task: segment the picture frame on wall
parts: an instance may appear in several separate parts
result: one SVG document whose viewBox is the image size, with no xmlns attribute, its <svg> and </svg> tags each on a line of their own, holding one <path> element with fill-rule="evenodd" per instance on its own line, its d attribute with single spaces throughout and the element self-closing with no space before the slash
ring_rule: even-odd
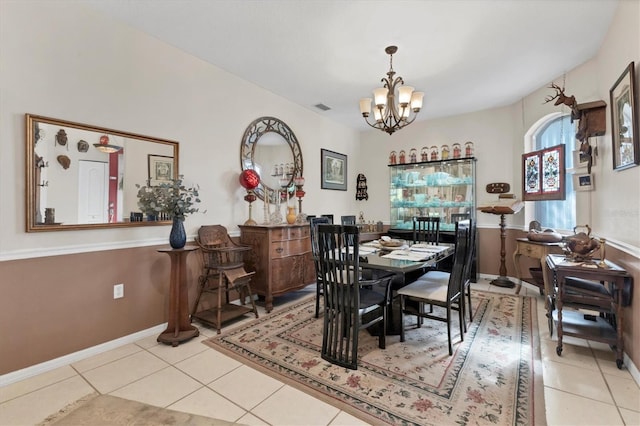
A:
<svg viewBox="0 0 640 426">
<path fill-rule="evenodd" d="M 163 183 L 170 182 L 174 177 L 174 158 L 169 156 L 165 156 L 150 154 L 148 154 L 148 186 L 157 186 Z"/>
<path fill-rule="evenodd" d="M 336 152 L 324 149 L 321 149 L 321 188 L 324 189 L 338 190 L 347 191 L 347 156 Z"/>
<path fill-rule="evenodd" d="M 528 201 L 551 200 L 564 200 L 566 196 L 565 189 L 565 145 L 562 144 L 523 154 L 522 161 L 523 200 Z"/>
<path fill-rule="evenodd" d="M 613 170 L 621 170 L 636 166 L 640 164 L 640 139 L 638 133 L 640 126 L 638 122 L 637 102 L 636 98 L 634 62 L 631 62 L 622 74 L 614 84 L 610 90 L 611 115 L 612 131 L 612 146 Z"/>
<path fill-rule="evenodd" d="M 593 174 L 573 174 L 573 179 L 574 191 L 591 191 L 595 189 L 594 178 Z"/>
<path fill-rule="evenodd" d="M 573 169 L 582 169 L 587 167 L 590 157 L 592 162 L 592 166 L 595 165 L 595 156 L 589 156 L 588 153 L 584 152 L 580 150 L 573 150 Z"/>
</svg>

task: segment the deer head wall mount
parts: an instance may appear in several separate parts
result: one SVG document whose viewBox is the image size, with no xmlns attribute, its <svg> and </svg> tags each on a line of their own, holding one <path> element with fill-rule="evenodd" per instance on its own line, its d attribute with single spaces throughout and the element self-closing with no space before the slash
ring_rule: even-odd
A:
<svg viewBox="0 0 640 426">
<path fill-rule="evenodd" d="M 560 87 L 552 82 L 549 88 L 556 90 L 555 95 L 545 97 L 545 103 L 551 102 L 555 99 L 554 105 L 566 105 L 571 108 L 571 123 L 575 120 L 579 120 L 578 129 L 575 136 L 581 143 L 580 150 L 589 157 L 588 166 L 588 173 L 591 173 L 592 155 L 597 155 L 597 151 L 592 149 L 589 143 L 588 138 L 592 136 L 599 136 L 605 134 L 606 128 L 606 119 L 605 115 L 606 105 L 605 101 L 596 101 L 583 104 L 578 104 L 574 96 L 567 96 L 564 92 L 564 87 Z"/>
</svg>

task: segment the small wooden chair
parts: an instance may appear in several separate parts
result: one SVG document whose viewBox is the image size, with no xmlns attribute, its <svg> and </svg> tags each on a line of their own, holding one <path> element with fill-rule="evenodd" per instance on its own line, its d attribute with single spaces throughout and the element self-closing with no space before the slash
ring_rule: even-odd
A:
<svg viewBox="0 0 640 426">
<path fill-rule="evenodd" d="M 248 312 L 253 312 L 258 319 L 258 312 L 251 291 L 250 281 L 255 272 L 245 272 L 243 256 L 251 247 L 236 244 L 229 236 L 225 227 L 220 225 L 209 225 L 200 227 L 196 241 L 202 253 L 203 259 L 203 272 L 199 279 L 199 291 L 192 311 L 191 317 L 216 328 L 217 334 L 221 332 L 222 323 L 243 315 Z M 198 311 L 203 294 L 214 291 L 217 295 L 215 305 L 211 308 Z M 229 291 L 237 290 L 242 305 L 231 304 L 229 298 Z M 249 298 L 252 308 L 245 306 L 247 296 Z M 225 292 L 225 303 L 222 302 L 222 292 Z"/>
</svg>

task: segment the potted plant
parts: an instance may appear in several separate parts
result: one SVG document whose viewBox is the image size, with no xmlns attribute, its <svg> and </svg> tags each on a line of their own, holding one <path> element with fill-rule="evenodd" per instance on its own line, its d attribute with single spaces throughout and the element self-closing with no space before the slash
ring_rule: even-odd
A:
<svg viewBox="0 0 640 426">
<path fill-rule="evenodd" d="M 194 186 L 188 187 L 183 184 L 183 175 L 179 175 L 176 179 L 171 179 L 156 186 L 141 186 L 137 183 L 138 193 L 138 205 L 142 212 L 148 215 L 153 215 L 161 217 L 165 215 L 173 221 L 170 237 L 170 245 L 175 249 L 184 247 L 186 243 L 186 234 L 184 228 L 184 222 L 186 215 L 200 211 L 195 205 L 200 203 L 198 186 Z"/>
</svg>

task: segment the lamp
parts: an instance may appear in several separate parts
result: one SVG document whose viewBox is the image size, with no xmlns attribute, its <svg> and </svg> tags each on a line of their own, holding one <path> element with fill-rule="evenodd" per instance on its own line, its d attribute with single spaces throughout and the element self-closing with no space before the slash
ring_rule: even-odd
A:
<svg viewBox="0 0 640 426">
<path fill-rule="evenodd" d="M 385 84 L 380 88 L 374 89 L 374 116 L 375 122 L 371 123 L 368 118 L 371 111 L 372 98 L 364 98 L 360 100 L 360 110 L 367 123 L 372 127 L 383 131 L 391 135 L 391 134 L 413 122 L 422 107 L 424 92 L 415 92 L 413 87 L 405 86 L 402 77 L 399 76 L 394 79 L 395 72 L 392 66 L 392 57 L 397 51 L 397 46 L 389 46 L 384 50 L 390 57 L 390 69 L 387 73 L 387 77 L 380 80 Z M 398 101 L 396 102 L 396 88 Z"/>
<path fill-rule="evenodd" d="M 243 224 L 249 226 L 254 226 L 257 224 L 252 218 L 252 204 L 257 198 L 254 191 L 260 182 L 260 178 L 258 174 L 255 170 L 251 169 L 246 169 L 241 173 L 239 177 L 239 181 L 242 187 L 246 189 L 247 193 L 243 199 L 249 203 L 249 217 L 247 221 Z"/>
<path fill-rule="evenodd" d="M 122 147 L 117 145 L 109 144 L 109 138 L 107 135 L 103 135 L 100 137 L 100 141 L 99 143 L 95 143 L 93 144 L 95 148 L 104 153 L 109 153 L 107 154 L 114 153 L 119 151 L 123 148 Z"/>
<path fill-rule="evenodd" d="M 303 189 L 304 184 L 305 180 L 303 176 L 300 175 L 294 178 L 294 184 L 296 188 L 295 194 L 298 199 L 299 208 L 298 209 L 298 216 L 297 221 L 301 223 L 304 221 L 303 217 L 307 217 L 302 215 L 302 199 L 306 193 Z"/>
</svg>

